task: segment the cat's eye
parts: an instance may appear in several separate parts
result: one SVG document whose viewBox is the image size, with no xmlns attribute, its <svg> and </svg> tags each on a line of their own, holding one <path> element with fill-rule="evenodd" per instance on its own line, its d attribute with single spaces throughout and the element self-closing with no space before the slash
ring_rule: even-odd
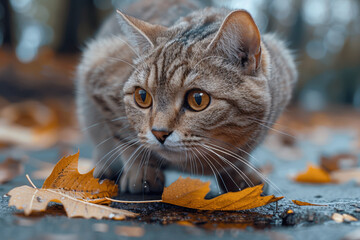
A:
<svg viewBox="0 0 360 240">
<path fill-rule="evenodd" d="M 189 91 L 186 98 L 187 104 L 192 110 L 197 111 L 201 111 L 208 107 L 208 106 L 210 103 L 210 97 L 207 93 L 203 91 L 198 89 L 194 89 Z"/>
<path fill-rule="evenodd" d="M 135 101 L 139 107 L 144 108 L 149 108 L 152 104 L 152 98 L 149 93 L 145 90 L 139 87 L 137 87 L 135 91 L 134 96 Z"/>
</svg>

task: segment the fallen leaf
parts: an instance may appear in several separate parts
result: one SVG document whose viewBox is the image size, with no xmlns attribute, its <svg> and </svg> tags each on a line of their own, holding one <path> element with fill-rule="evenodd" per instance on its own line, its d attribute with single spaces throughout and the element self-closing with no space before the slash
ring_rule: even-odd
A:
<svg viewBox="0 0 360 240">
<path fill-rule="evenodd" d="M 294 179 L 295 181 L 303 183 L 330 183 L 331 181 L 330 175 L 324 170 L 316 166 L 310 164 L 309 166 L 308 164 L 308 169 L 304 172 L 299 173 Z"/>
<path fill-rule="evenodd" d="M 320 160 L 320 167 L 329 172 L 335 171 L 341 169 L 348 169 L 356 167 L 358 162 L 358 157 L 354 155 L 350 154 L 336 154 L 338 155 L 330 156 L 322 156 Z"/>
<path fill-rule="evenodd" d="M 344 221 L 349 222 L 354 221 L 358 221 L 358 219 L 348 214 L 343 214 Z"/>
<path fill-rule="evenodd" d="M 27 186 L 23 186 L 12 189 L 7 195 L 10 195 L 9 206 L 14 206 L 18 209 L 23 209 L 26 216 L 32 212 L 41 211 L 45 211 L 49 202 L 53 202 L 62 203 L 69 218 L 70 217 L 98 218 L 96 219 L 107 218 L 121 220 L 127 217 L 133 217 L 137 214 L 123 210 L 95 204 L 100 203 L 109 202 L 104 198 L 117 195 L 117 187 L 113 182 L 106 180 L 99 183 L 98 179 L 93 177 L 93 170 L 85 174 L 80 174 L 77 169 L 78 163 L 79 153 L 63 158 L 56 164 L 52 173 L 45 181 L 41 189 L 36 188 L 33 184 L 34 188 Z"/>
<path fill-rule="evenodd" d="M 251 209 L 275 202 L 283 198 L 284 197 L 266 196 L 261 196 L 263 185 L 259 185 L 254 187 L 248 188 L 238 192 L 230 192 L 208 200 L 204 199 L 206 195 L 210 190 L 210 182 L 203 182 L 197 179 L 185 178 L 185 179 L 181 177 L 169 186 L 165 188 L 162 197 L 163 202 L 183 207 L 201 210 L 213 210 L 230 211 Z"/>
<path fill-rule="evenodd" d="M 93 178 L 93 173 L 94 169 L 89 172 L 85 174 L 80 174 L 78 170 L 78 166 L 79 152 L 71 156 L 63 157 L 55 166 L 51 174 L 45 181 L 42 187 L 44 189 L 60 189 L 68 193 L 72 196 L 77 198 L 86 199 L 96 199 L 116 196 L 118 192 L 118 187 L 112 181 L 108 180 L 101 180 L 99 183 L 99 179 Z"/>
<path fill-rule="evenodd" d="M 345 221 L 346 222 L 358 221 L 358 219 L 348 214 L 343 214 L 335 213 L 332 215 L 332 219 L 336 222 L 341 223 Z"/>
<path fill-rule="evenodd" d="M 330 174 L 333 181 L 334 182 L 340 184 L 353 180 L 355 180 L 360 186 L 360 168 L 355 168 L 353 169 L 339 170 L 331 172 Z"/>
<path fill-rule="evenodd" d="M 342 215 L 338 213 L 334 213 L 331 218 L 336 222 L 338 223 L 342 223 L 343 221 L 344 220 Z"/>
<path fill-rule="evenodd" d="M 109 228 L 109 225 L 104 223 L 95 223 L 92 225 L 92 229 L 97 232 L 105 233 L 108 232 Z"/>
<path fill-rule="evenodd" d="M 121 236 L 130 237 L 140 237 L 144 236 L 145 232 L 145 229 L 140 227 L 132 226 L 117 226 L 115 230 L 116 234 Z"/>
<path fill-rule="evenodd" d="M 58 131 L 59 123 L 54 111 L 43 104 L 35 101 L 27 101 L 14 104 L 10 104 L 0 110 L 0 144 L 13 145 L 24 147 L 24 148 L 39 149 L 47 148 L 55 144 L 58 138 Z"/>
<path fill-rule="evenodd" d="M 299 206 L 326 206 L 328 205 L 324 205 L 314 204 L 310 203 L 297 200 L 292 200 L 293 203 Z"/>
<path fill-rule="evenodd" d="M 0 164 L 0 184 L 3 184 L 10 181 L 17 176 L 23 173 L 24 169 L 24 167 L 21 161 L 13 159 L 14 158 L 7 158 L 5 161 Z"/>
<path fill-rule="evenodd" d="M 29 215 L 33 212 L 41 211 L 45 211 L 49 203 L 52 202 L 62 203 L 66 212 L 68 217 L 72 218 L 73 217 L 94 218 L 98 219 L 107 218 L 111 219 L 122 220 L 126 217 L 133 217 L 137 214 L 128 211 L 109 207 L 101 205 L 95 204 L 80 200 L 65 193 L 60 190 L 52 189 L 38 189 L 27 186 L 22 186 L 13 189 L 7 194 L 11 196 L 9 202 L 9 206 L 14 206 L 18 209 L 23 209 L 25 215 Z"/>
</svg>

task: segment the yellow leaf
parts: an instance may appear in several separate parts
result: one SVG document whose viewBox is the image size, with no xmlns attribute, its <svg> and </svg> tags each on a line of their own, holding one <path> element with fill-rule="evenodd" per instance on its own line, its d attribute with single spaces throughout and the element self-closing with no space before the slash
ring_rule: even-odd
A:
<svg viewBox="0 0 360 240">
<path fill-rule="evenodd" d="M 45 181 L 42 187 L 44 189 L 60 189 L 69 192 L 70 195 L 77 198 L 86 199 L 94 199 L 117 196 L 118 191 L 118 187 L 112 181 L 108 180 L 104 180 L 99 183 L 99 179 L 93 178 L 93 173 L 94 169 L 89 172 L 85 174 L 80 174 L 78 170 L 78 166 L 79 152 L 77 154 L 71 155 L 67 157 L 63 157 L 55 166 L 51 174 Z"/>
<path fill-rule="evenodd" d="M 293 203 L 299 206 L 326 206 L 328 205 L 324 205 L 314 204 L 310 203 L 296 200 L 292 200 Z"/>
<path fill-rule="evenodd" d="M 263 185 L 259 185 L 254 187 L 248 188 L 238 192 L 230 192 L 208 200 L 204 199 L 206 195 L 210 190 L 210 182 L 203 182 L 197 179 L 183 178 L 181 177 L 169 186 L 165 188 L 162 197 L 163 202 L 183 207 L 201 210 L 213 210 L 230 211 L 251 209 L 265 205 L 282 199 L 284 197 L 266 196 L 261 196 Z"/>
<path fill-rule="evenodd" d="M 307 170 L 304 172 L 299 173 L 294 179 L 295 181 L 303 183 L 330 183 L 331 181 L 330 175 L 324 170 L 318 167 L 313 165 L 309 165 Z"/>
<path fill-rule="evenodd" d="M 128 211 L 95 204 L 80 200 L 67 194 L 55 189 L 38 189 L 27 186 L 22 186 L 13 189 L 7 194 L 11 196 L 9 202 L 9 206 L 14 206 L 18 209 L 23 209 L 26 216 L 30 214 L 34 211 L 45 211 L 49 202 L 55 202 L 62 203 L 66 212 L 68 217 L 73 217 L 94 218 L 98 219 L 107 218 L 111 219 L 122 220 L 126 217 L 133 217 L 137 215 L 137 214 Z"/>
</svg>

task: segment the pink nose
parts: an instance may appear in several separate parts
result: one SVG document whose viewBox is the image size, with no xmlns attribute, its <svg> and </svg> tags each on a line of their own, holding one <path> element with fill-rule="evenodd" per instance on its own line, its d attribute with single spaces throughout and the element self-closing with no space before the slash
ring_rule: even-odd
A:
<svg viewBox="0 0 360 240">
<path fill-rule="evenodd" d="M 163 131 L 159 131 L 154 129 L 151 131 L 153 134 L 161 144 L 163 144 L 168 136 L 173 132 Z"/>
</svg>

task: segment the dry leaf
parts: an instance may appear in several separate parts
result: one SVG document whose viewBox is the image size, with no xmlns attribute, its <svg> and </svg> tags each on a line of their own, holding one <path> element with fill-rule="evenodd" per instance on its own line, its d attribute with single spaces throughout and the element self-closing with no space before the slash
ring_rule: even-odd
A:
<svg viewBox="0 0 360 240">
<path fill-rule="evenodd" d="M 145 233 L 145 229 L 140 227 L 132 226 L 117 226 L 115 230 L 116 234 L 121 236 L 130 237 L 142 237 Z"/>
<path fill-rule="evenodd" d="M 0 143 L 5 144 L 15 145 L 27 148 L 40 149 L 49 147 L 56 143 L 59 123 L 54 111 L 39 102 L 31 101 L 27 101 L 21 103 L 11 104 L 0 110 Z"/>
<path fill-rule="evenodd" d="M 203 210 L 213 210 L 230 211 L 251 209 L 275 202 L 283 198 L 284 197 L 266 196 L 261 196 L 263 185 L 259 185 L 254 187 L 248 188 L 238 192 L 230 192 L 208 200 L 204 199 L 206 195 L 210 190 L 210 182 L 203 182 L 197 179 L 183 178 L 181 177 L 169 186 L 165 188 L 162 197 L 163 202 L 188 208 Z"/>
<path fill-rule="evenodd" d="M 86 174 L 80 174 L 78 170 L 78 166 L 79 152 L 77 154 L 71 155 L 67 157 L 63 157 L 55 166 L 51 174 L 45 181 L 42 188 L 47 189 L 60 189 L 69 193 L 73 197 L 84 199 L 96 199 L 116 196 L 118 192 L 118 187 L 112 181 L 108 180 L 103 180 L 99 184 L 99 179 L 93 178 L 93 173 L 94 169 Z"/>
<path fill-rule="evenodd" d="M 24 168 L 23 164 L 19 161 L 11 158 L 7 158 L 5 161 L 0 164 L 0 184 L 2 184 L 10 181 L 17 176 L 23 173 L 24 169 Z"/>
<path fill-rule="evenodd" d="M 329 172 L 335 171 L 341 169 L 348 169 L 356 167 L 358 162 L 358 157 L 354 155 L 350 154 L 336 154 L 338 155 L 330 156 L 331 157 L 323 156 L 321 157 L 320 164 L 321 168 Z"/>
<path fill-rule="evenodd" d="M 343 216 L 342 215 L 338 213 L 334 213 L 331 218 L 336 222 L 340 223 L 343 222 Z"/>
<path fill-rule="evenodd" d="M 332 215 L 332 219 L 336 222 L 341 223 L 345 221 L 346 222 L 357 221 L 359 220 L 354 217 L 348 214 L 343 214 L 335 213 Z"/>
<path fill-rule="evenodd" d="M 45 211 L 50 201 L 51 202 L 55 202 L 62 203 L 66 212 L 68 217 L 73 217 L 94 218 L 98 219 L 107 218 L 111 219 L 122 220 L 126 217 L 133 217 L 137 214 L 128 211 L 95 204 L 84 201 L 68 195 L 60 190 L 52 189 L 38 189 L 27 186 L 22 186 L 13 189 L 7 194 L 11 196 L 9 202 L 9 206 L 14 206 L 18 209 L 23 209 L 26 216 L 35 211 Z"/>
<path fill-rule="evenodd" d="M 348 214 L 343 214 L 344 221 L 349 222 L 354 221 L 358 221 L 358 219 Z"/>
<path fill-rule="evenodd" d="M 318 167 L 313 165 L 308 165 L 308 169 L 304 172 L 299 173 L 294 179 L 295 181 L 303 183 L 330 183 L 331 181 L 331 179 L 329 173 Z"/>
<path fill-rule="evenodd" d="M 328 205 L 324 205 L 314 204 L 310 203 L 296 200 L 292 200 L 293 203 L 299 206 L 326 206 Z"/>
<path fill-rule="evenodd" d="M 127 211 L 96 204 L 94 203 L 102 203 L 106 201 L 105 197 L 113 196 L 117 195 L 117 186 L 107 179 L 100 184 L 93 176 L 93 170 L 85 174 L 80 174 L 77 169 L 78 163 L 79 153 L 61 159 L 56 165 L 52 173 L 45 181 L 41 189 L 33 188 L 26 186 L 22 186 L 11 190 L 7 195 L 10 195 L 9 206 L 14 206 L 19 209 L 24 209 L 25 216 L 34 211 L 45 211 L 49 202 L 55 202 L 63 204 L 68 217 L 72 217 L 97 218 L 97 219 L 106 218 L 121 220 L 127 217 L 132 217 L 137 215 Z"/>
<path fill-rule="evenodd" d="M 334 171 L 330 173 L 332 181 L 336 183 L 341 184 L 349 181 L 354 180 L 360 185 L 360 168 L 354 168 L 356 169 L 352 169 L 340 170 Z"/>
</svg>

